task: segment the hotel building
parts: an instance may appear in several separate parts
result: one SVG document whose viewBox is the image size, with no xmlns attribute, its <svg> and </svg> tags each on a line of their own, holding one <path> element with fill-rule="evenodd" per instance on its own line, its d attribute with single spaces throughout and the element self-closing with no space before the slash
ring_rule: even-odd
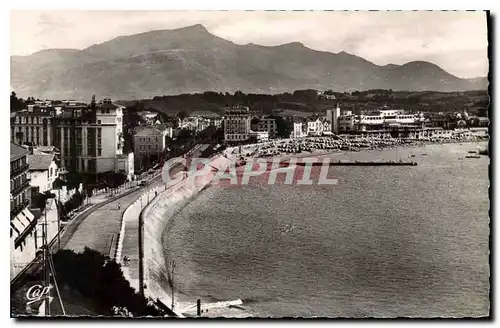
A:
<svg viewBox="0 0 500 328">
<path fill-rule="evenodd" d="M 63 107 L 39 107 L 30 105 L 27 110 L 14 113 L 11 117 L 11 141 L 34 146 L 55 146 L 60 152 L 61 166 L 68 170 L 86 173 L 120 172 L 118 163 L 123 154 L 123 107 L 113 104 L 110 99 L 105 99 L 92 108 L 80 103 L 69 103 Z"/>
<path fill-rule="evenodd" d="M 248 107 L 235 107 L 226 109 L 224 116 L 224 141 L 232 143 L 245 141 L 250 138 L 251 124 L 251 117 L 250 112 Z"/>
</svg>

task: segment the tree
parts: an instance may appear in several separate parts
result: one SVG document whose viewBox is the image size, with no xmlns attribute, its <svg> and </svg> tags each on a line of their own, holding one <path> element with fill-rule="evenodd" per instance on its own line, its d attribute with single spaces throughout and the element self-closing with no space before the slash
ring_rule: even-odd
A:
<svg viewBox="0 0 500 328">
<path fill-rule="evenodd" d="M 11 112 L 19 111 L 23 109 L 23 103 L 24 103 L 23 99 L 17 98 L 17 96 L 15 92 L 13 91 L 12 90 L 10 98 L 10 102 Z"/>
<path fill-rule="evenodd" d="M 181 120 L 189 116 L 189 115 L 186 110 L 181 110 L 177 115 Z"/>
<path fill-rule="evenodd" d="M 65 285 L 77 291 L 83 296 L 95 301 L 98 306 L 101 310 L 101 315 L 113 315 L 113 309 L 116 307 L 125 308 L 135 316 L 162 316 L 166 314 L 158 308 L 150 304 L 149 300 L 136 293 L 129 283 L 124 277 L 119 264 L 112 260 L 107 259 L 104 255 L 96 251 L 86 247 L 82 253 L 76 253 L 71 250 L 60 250 L 53 256 L 54 266 L 60 284 Z"/>
<path fill-rule="evenodd" d="M 291 127 L 289 123 L 284 120 L 281 116 L 271 116 L 271 118 L 274 118 L 276 123 L 277 135 L 279 137 L 284 138 L 288 138 L 290 135 L 291 131 Z"/>
</svg>

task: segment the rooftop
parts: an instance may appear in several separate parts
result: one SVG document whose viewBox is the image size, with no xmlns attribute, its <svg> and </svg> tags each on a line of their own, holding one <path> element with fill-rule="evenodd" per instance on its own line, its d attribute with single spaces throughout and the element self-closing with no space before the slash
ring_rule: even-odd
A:
<svg viewBox="0 0 500 328">
<path fill-rule="evenodd" d="M 137 130 L 135 134 L 135 136 L 145 136 L 160 135 L 164 132 L 163 131 L 155 127 L 146 126 L 138 129 Z"/>
<path fill-rule="evenodd" d="M 29 154 L 29 151 L 26 149 L 16 144 L 12 143 L 10 145 L 10 160 L 11 162 Z"/>
<path fill-rule="evenodd" d="M 40 152 L 49 153 L 57 151 L 56 147 L 54 146 L 39 146 L 35 148 L 35 150 Z"/>
<path fill-rule="evenodd" d="M 34 155 L 28 155 L 28 158 L 29 170 L 48 170 L 55 156 L 52 154 L 36 154 Z"/>
</svg>

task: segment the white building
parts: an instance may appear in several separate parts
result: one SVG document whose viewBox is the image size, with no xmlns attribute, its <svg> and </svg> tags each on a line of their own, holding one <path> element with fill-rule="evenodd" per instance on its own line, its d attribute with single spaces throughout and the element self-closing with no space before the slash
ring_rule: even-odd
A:
<svg viewBox="0 0 500 328">
<path fill-rule="evenodd" d="M 382 130 L 404 128 L 421 128 L 425 120 L 423 113 L 413 114 L 408 114 L 403 111 L 405 110 L 381 110 L 369 115 L 359 115 L 355 121 L 355 130 L 359 131 Z"/>
<path fill-rule="evenodd" d="M 53 183 L 59 176 L 59 169 L 55 161 L 55 155 L 51 154 L 34 154 L 27 157 L 29 166 L 28 175 L 30 182 L 31 187 L 38 188 L 38 193 L 43 193 L 52 189 Z"/>
<path fill-rule="evenodd" d="M 307 135 L 310 136 L 321 136 L 323 132 L 323 128 L 324 128 L 323 122 L 320 118 L 316 118 L 316 119 L 309 120 L 307 123 Z"/>
<path fill-rule="evenodd" d="M 11 119 L 11 142 L 29 143 L 33 145 L 54 146 L 59 149 L 61 158 L 60 166 L 72 171 L 87 173 L 117 172 L 116 163 L 116 157 L 122 155 L 124 142 L 123 135 L 123 107 L 113 104 L 110 99 L 104 99 L 93 110 L 86 105 L 66 100 L 66 106 L 59 113 L 53 109 L 35 108 L 16 113 Z"/>
<path fill-rule="evenodd" d="M 340 115 L 340 108 L 338 104 L 337 104 L 336 108 L 330 109 L 327 110 L 327 112 L 326 119 L 331 123 L 332 129 L 331 127 L 331 132 L 336 133 L 340 132 L 339 131 L 339 124 L 338 119 Z"/>
<path fill-rule="evenodd" d="M 265 131 L 251 131 L 249 135 L 250 135 L 250 138 L 252 138 L 256 139 L 257 142 L 264 142 L 269 140 L 269 132 Z"/>
<path fill-rule="evenodd" d="M 293 125 L 293 131 L 291 137 L 292 138 L 302 138 L 307 136 L 307 130 L 306 125 L 302 122 L 294 122 Z"/>
<path fill-rule="evenodd" d="M 104 99 L 97 110 L 96 117 L 98 127 L 97 130 L 97 146 L 96 169 L 97 172 L 117 172 L 118 170 L 116 166 L 116 157 L 123 154 L 123 147 L 124 143 L 123 132 L 123 107 L 112 104 L 111 99 Z"/>
</svg>

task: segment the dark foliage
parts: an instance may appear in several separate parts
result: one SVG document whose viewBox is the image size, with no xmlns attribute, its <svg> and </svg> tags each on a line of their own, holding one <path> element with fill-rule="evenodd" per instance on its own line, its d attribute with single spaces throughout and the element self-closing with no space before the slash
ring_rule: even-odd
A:
<svg viewBox="0 0 500 328">
<path fill-rule="evenodd" d="M 13 112 L 21 110 L 24 108 L 24 100 L 21 98 L 17 98 L 16 93 L 12 91 L 11 94 L 10 98 L 10 102 L 11 112 Z"/>
<path fill-rule="evenodd" d="M 488 90 L 480 91 L 454 92 L 445 93 L 441 92 L 412 92 L 375 89 L 374 90 L 347 92 L 329 92 L 325 94 L 333 94 L 336 99 L 321 99 L 314 90 L 298 90 L 292 93 L 272 94 L 246 94 L 239 91 L 232 95 L 228 93 L 208 92 L 196 94 L 185 94 L 173 96 L 158 96 L 151 99 L 144 99 L 140 101 L 145 107 L 154 109 L 159 112 L 173 114 L 178 113 L 180 108 L 187 112 L 198 111 L 210 111 L 223 114 L 225 107 L 238 104 L 243 104 L 249 106 L 254 110 L 260 111 L 264 114 L 270 114 L 277 108 L 313 112 L 323 111 L 339 103 L 342 109 L 352 110 L 356 113 L 362 110 L 379 109 L 383 106 L 396 109 L 404 108 L 411 110 L 421 110 L 435 112 L 447 112 L 459 109 L 464 109 L 473 114 L 477 114 L 481 111 L 480 116 L 485 116 L 489 103 Z M 134 102 L 121 102 L 128 105 Z"/>
<path fill-rule="evenodd" d="M 77 190 L 71 198 L 63 205 L 61 209 L 62 211 L 61 216 L 65 216 L 70 212 L 75 209 L 79 207 L 83 204 L 85 197 L 86 196 L 82 194 Z"/>
<path fill-rule="evenodd" d="M 114 261 L 107 260 L 103 254 L 88 248 L 81 253 L 76 253 L 70 250 L 59 250 L 53 257 L 55 269 L 59 284 L 66 284 L 71 288 L 75 289 L 83 296 L 93 300 L 101 306 L 104 315 L 111 315 L 113 306 L 124 307 L 135 316 L 163 316 L 162 312 L 153 306 L 148 304 L 148 300 L 136 293 L 129 283 L 124 277 L 119 265 Z"/>
<path fill-rule="evenodd" d="M 283 138 L 287 138 L 289 137 L 292 130 L 292 126 L 280 116 L 270 116 L 275 119 L 277 132 L 277 137 Z"/>
<path fill-rule="evenodd" d="M 33 208 L 38 208 L 42 211 L 44 210 L 46 205 L 46 201 L 51 198 L 55 198 L 55 195 L 51 193 L 48 191 L 44 193 L 33 192 L 33 189 L 32 192 L 31 203 Z"/>
</svg>

